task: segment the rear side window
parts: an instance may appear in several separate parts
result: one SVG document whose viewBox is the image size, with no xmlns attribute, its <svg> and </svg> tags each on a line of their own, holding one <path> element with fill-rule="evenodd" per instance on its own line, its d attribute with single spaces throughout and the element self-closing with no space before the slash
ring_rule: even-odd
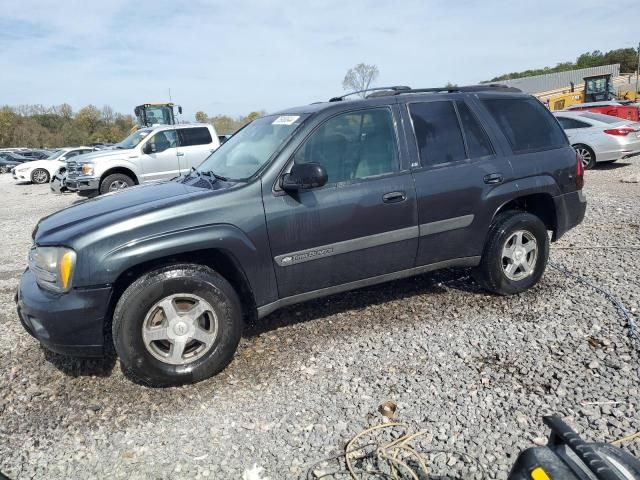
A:
<svg viewBox="0 0 640 480">
<path fill-rule="evenodd" d="M 212 138 L 209 129 L 205 127 L 197 127 L 195 128 L 189 128 L 177 129 L 180 137 L 180 145 L 185 146 L 204 145 L 212 143 Z"/>
<path fill-rule="evenodd" d="M 464 143 L 457 116 L 452 102 L 448 101 L 435 101 L 437 102 L 413 103 L 408 106 L 411 117 L 422 166 L 431 166 L 458 161 L 466 159 Z"/>
<path fill-rule="evenodd" d="M 588 123 L 579 121 L 572 118 L 562 117 L 556 117 L 562 128 L 566 130 L 566 129 L 587 128 L 592 126 Z"/>
<path fill-rule="evenodd" d="M 482 99 L 483 103 L 507 138 L 514 153 L 521 153 L 540 150 L 544 150 L 562 147 L 566 144 L 566 140 L 556 121 L 552 121 L 551 116 L 542 104 L 537 100 L 530 98 L 509 99 L 505 98 L 497 99 Z"/>
<path fill-rule="evenodd" d="M 469 158 L 474 158 L 492 155 L 494 152 L 490 142 L 485 132 L 475 116 L 464 101 L 457 101 L 456 105 L 466 140 Z"/>
</svg>

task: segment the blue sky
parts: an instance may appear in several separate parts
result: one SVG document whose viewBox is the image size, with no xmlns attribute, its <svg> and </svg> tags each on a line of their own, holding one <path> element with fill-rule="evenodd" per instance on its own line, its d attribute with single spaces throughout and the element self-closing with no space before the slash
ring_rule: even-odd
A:
<svg viewBox="0 0 640 480">
<path fill-rule="evenodd" d="M 0 15 L 0 104 L 70 104 L 76 109 L 87 104 L 110 105 L 118 111 L 128 113 L 141 102 L 167 100 L 170 86 L 174 102 L 183 105 L 186 119 L 192 119 L 195 111 L 202 110 L 210 114 L 245 114 L 252 110 L 272 111 L 328 98 L 342 92 L 341 82 L 347 69 L 360 62 L 376 64 L 381 72 L 377 85 L 443 86 L 448 81 L 467 85 L 504 73 L 571 60 L 584 51 L 635 47 L 640 39 L 640 7 L 635 0 L 619 0 L 609 5 L 599 0 L 559 1 L 455 1 L 399 0 L 388 2 L 370 0 L 330 1 L 204 1 L 125 0 L 77 1 L 3 0 Z"/>
</svg>

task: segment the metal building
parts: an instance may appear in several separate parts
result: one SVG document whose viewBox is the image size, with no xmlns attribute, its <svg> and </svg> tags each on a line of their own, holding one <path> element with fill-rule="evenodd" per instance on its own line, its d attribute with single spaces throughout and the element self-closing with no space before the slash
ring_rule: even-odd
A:
<svg viewBox="0 0 640 480">
<path fill-rule="evenodd" d="M 574 70 L 527 77 L 510 80 L 505 80 L 494 82 L 496 83 L 508 85 L 508 86 L 518 88 L 524 92 L 532 94 L 538 94 L 557 90 L 567 88 L 573 83 L 578 89 L 583 86 L 585 77 L 610 74 L 615 78 L 619 76 L 620 72 L 620 64 L 608 65 Z"/>
</svg>

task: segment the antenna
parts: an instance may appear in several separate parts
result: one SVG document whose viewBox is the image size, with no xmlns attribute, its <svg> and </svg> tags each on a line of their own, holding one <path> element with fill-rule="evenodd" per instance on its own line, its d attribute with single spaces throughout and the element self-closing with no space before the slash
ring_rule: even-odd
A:
<svg viewBox="0 0 640 480">
<path fill-rule="evenodd" d="M 171 88 L 168 89 L 169 95 L 169 102 L 172 103 L 171 92 Z"/>
</svg>

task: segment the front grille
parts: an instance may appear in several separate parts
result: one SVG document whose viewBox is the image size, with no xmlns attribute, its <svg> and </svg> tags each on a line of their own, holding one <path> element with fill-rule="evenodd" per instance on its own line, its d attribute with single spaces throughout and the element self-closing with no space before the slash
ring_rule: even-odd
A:
<svg viewBox="0 0 640 480">
<path fill-rule="evenodd" d="M 82 172 L 81 171 L 81 165 L 78 163 L 74 161 L 75 162 L 66 162 L 67 174 L 70 177 L 80 176 Z"/>
</svg>

